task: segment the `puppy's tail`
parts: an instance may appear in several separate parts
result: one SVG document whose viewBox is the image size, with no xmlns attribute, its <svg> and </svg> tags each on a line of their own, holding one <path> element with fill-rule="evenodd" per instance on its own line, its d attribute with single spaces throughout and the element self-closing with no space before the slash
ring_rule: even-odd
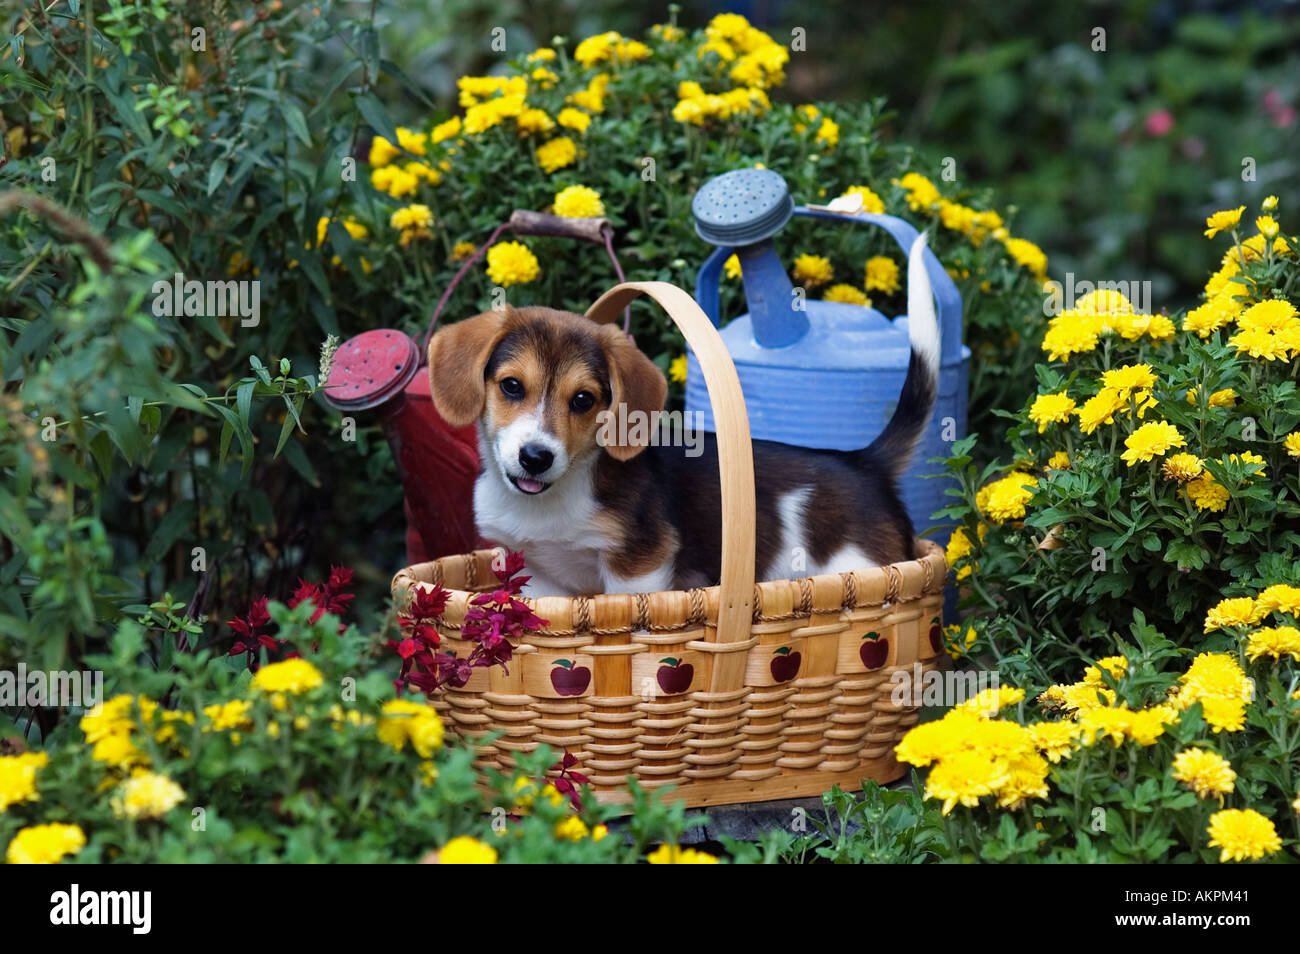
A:
<svg viewBox="0 0 1300 954">
<path fill-rule="evenodd" d="M 918 442 L 928 427 L 936 399 L 940 357 L 940 336 L 931 284 L 925 267 L 926 233 L 921 233 L 910 248 L 908 268 L 908 325 L 911 350 L 908 369 L 895 413 L 875 441 L 860 454 L 888 470 L 896 479 L 904 471 Z"/>
</svg>

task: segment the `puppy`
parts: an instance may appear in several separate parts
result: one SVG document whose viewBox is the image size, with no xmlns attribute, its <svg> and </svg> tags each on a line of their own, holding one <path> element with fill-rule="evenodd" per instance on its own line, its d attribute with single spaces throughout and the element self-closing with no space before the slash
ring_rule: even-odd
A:
<svg viewBox="0 0 1300 954">
<path fill-rule="evenodd" d="M 580 595 L 607 592 L 651 592 L 716 584 L 720 575 L 721 509 L 716 440 L 708 434 L 690 457 L 682 446 L 641 446 L 603 441 L 602 410 L 648 415 L 662 410 L 668 388 L 663 374 L 613 324 L 598 325 L 583 316 L 543 307 L 507 308 L 462 321 L 437 332 L 428 349 L 432 396 L 438 412 L 454 427 L 477 422 L 482 471 L 475 485 L 474 506 L 478 530 L 487 538 L 526 554 L 533 595 Z M 765 441 L 753 441 L 756 492 L 757 580 L 788 578 L 793 548 L 801 547 L 807 561 L 800 575 L 838 572 L 915 558 L 914 530 L 898 493 L 898 480 L 929 421 L 936 397 L 940 339 L 930 284 L 924 265 L 925 237 L 920 235 L 910 250 L 908 276 L 910 361 L 897 409 L 880 435 L 866 448 L 848 452 L 806 449 Z M 827 407 L 826 414 L 854 413 L 852 408 Z"/>
</svg>

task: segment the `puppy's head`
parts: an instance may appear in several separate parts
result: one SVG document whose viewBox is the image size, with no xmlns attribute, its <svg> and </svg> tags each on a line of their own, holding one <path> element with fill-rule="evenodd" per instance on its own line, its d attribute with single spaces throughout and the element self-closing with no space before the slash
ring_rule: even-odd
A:
<svg viewBox="0 0 1300 954">
<path fill-rule="evenodd" d="M 517 309 L 505 308 L 467 319 L 437 332 L 429 346 L 431 389 L 437 412 L 454 427 L 478 421 L 488 457 L 484 468 L 495 468 L 508 487 L 523 495 L 540 494 L 561 480 L 574 466 L 602 448 L 621 461 L 631 459 L 646 446 L 650 429 L 604 427 L 608 413 L 644 415 L 648 421 L 662 408 L 668 388 L 663 373 L 614 326 L 596 324 L 581 315 L 539 307 Z"/>
</svg>

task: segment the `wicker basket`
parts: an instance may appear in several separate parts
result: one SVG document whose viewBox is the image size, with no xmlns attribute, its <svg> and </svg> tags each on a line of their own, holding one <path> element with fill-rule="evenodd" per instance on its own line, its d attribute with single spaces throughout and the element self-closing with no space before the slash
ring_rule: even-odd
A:
<svg viewBox="0 0 1300 954">
<path fill-rule="evenodd" d="M 702 366 L 718 428 L 723 515 L 722 577 L 717 587 L 656 593 L 534 598 L 530 602 L 550 626 L 519 645 L 509 671 L 478 669 L 464 687 L 444 690 L 433 700 L 451 732 L 472 741 L 489 732 L 499 736 L 479 746 L 479 763 L 509 770 L 516 755 L 544 743 L 575 755 L 601 801 L 625 802 L 629 774 L 649 788 L 673 784 L 688 806 L 750 802 L 817 794 L 835 785 L 856 789 L 864 778 L 888 782 L 903 774 L 892 748 L 918 717 L 917 708 L 894 702 L 894 673 L 904 671 L 913 686 L 916 675 L 938 668 L 945 562 L 941 548 L 918 540 L 919 560 L 837 574 L 754 584 L 754 482 L 748 420 L 735 369 L 713 326 L 689 295 L 667 282 L 622 283 L 603 295 L 586 314 L 598 322 L 609 322 L 641 292 L 657 299 L 679 326 Z M 395 575 L 392 591 L 400 600 L 410 588 L 440 584 L 452 591 L 440 629 L 445 647 L 464 657 L 472 647 L 460 639 L 460 623 L 472 595 L 493 587 L 492 551 L 478 551 L 411 566 Z"/>
</svg>

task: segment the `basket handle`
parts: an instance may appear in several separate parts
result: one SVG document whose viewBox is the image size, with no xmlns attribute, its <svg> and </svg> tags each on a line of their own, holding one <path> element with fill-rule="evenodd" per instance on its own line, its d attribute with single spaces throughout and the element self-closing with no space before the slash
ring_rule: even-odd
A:
<svg viewBox="0 0 1300 954">
<path fill-rule="evenodd" d="M 746 406 L 736 369 L 719 333 L 693 298 L 685 291 L 665 281 L 624 282 L 605 292 L 586 312 L 587 317 L 598 323 L 610 323 L 635 298 L 643 293 L 658 302 L 681 331 L 699 363 L 706 384 L 716 428 L 720 481 L 722 519 L 720 596 L 716 642 L 725 643 L 748 640 L 752 623 L 755 570 L 755 497 L 752 446 Z M 745 661 L 745 653 L 718 653 L 712 679 L 714 687 L 738 685 Z"/>
</svg>

